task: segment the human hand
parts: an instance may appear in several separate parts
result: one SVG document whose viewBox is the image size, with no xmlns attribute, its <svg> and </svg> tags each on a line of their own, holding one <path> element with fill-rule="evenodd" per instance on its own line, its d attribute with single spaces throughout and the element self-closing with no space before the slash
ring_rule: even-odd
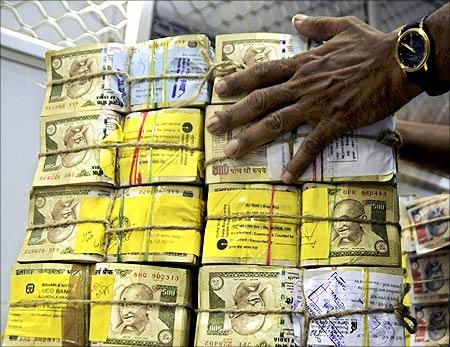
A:
<svg viewBox="0 0 450 347">
<path fill-rule="evenodd" d="M 224 78 L 215 86 L 216 93 L 225 98 L 248 92 L 252 93 L 225 110 L 217 113 L 206 124 L 207 130 L 213 134 L 220 134 L 255 120 L 259 121 L 238 134 L 225 145 L 224 152 L 228 157 L 241 157 L 260 145 L 266 143 L 306 122 L 314 127 L 313 131 L 305 138 L 297 152 L 290 161 L 282 177 L 283 183 L 292 183 L 303 173 L 321 151 L 331 140 L 347 131 L 370 124 L 389 116 L 422 90 L 407 80 L 394 58 L 397 31 L 384 33 L 353 17 L 307 17 L 303 15 L 296 15 L 293 19 L 293 24 L 299 34 L 310 39 L 328 41 L 319 47 L 291 58 L 255 64 L 246 70 L 235 73 Z"/>
</svg>

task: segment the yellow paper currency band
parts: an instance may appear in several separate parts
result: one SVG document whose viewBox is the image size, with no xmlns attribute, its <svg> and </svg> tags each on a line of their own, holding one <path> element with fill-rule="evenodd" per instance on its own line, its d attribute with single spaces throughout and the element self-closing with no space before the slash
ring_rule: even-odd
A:
<svg viewBox="0 0 450 347">
<path fill-rule="evenodd" d="M 62 303 L 57 305 L 34 305 L 32 301 L 37 301 L 50 300 L 55 301 L 70 302 L 69 291 L 76 290 L 75 286 L 84 286 L 80 276 L 75 276 L 68 274 L 40 274 L 20 275 L 11 275 L 11 304 L 13 305 L 22 302 L 32 304 L 29 306 L 11 306 L 9 312 L 4 335 L 13 336 L 45 338 L 66 339 L 64 335 L 64 325 L 68 323 L 63 321 L 67 318 L 66 304 Z"/>
</svg>

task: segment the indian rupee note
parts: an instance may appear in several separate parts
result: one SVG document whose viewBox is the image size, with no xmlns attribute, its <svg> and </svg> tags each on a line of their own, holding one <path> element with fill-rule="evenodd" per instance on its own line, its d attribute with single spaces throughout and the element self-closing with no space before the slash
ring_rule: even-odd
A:
<svg viewBox="0 0 450 347">
<path fill-rule="evenodd" d="M 170 107 L 178 103 L 190 102 L 201 86 L 200 95 L 192 102 L 188 106 L 203 106 L 210 102 L 210 90 L 208 81 L 201 87 L 202 80 L 208 71 L 208 64 L 214 60 L 211 44 L 207 36 L 200 34 L 191 34 L 157 39 L 144 42 L 131 47 L 130 60 L 130 102 L 132 111 L 138 111 Z M 177 77 L 155 78 L 157 76 L 174 76 L 175 74 L 181 77 Z M 186 77 L 187 74 L 194 77 Z"/>
<path fill-rule="evenodd" d="M 420 255 L 408 254 L 407 259 L 407 270 L 409 283 L 411 283 L 410 297 L 411 303 L 416 304 L 420 303 L 425 304 L 440 302 L 449 302 L 449 283 L 450 261 L 450 251 L 439 251 L 428 254 Z"/>
<path fill-rule="evenodd" d="M 414 305 L 413 308 L 414 314 L 418 325 L 416 333 L 410 337 L 410 346 L 449 346 L 449 337 L 450 333 L 449 328 L 449 313 L 448 304 L 446 305 Z"/>
<path fill-rule="evenodd" d="M 351 265 L 382 266 L 401 266 L 401 254 L 399 229 L 397 225 L 399 219 L 397 189 L 392 186 L 373 183 L 369 184 L 359 184 L 337 185 L 313 184 L 304 185 L 302 189 L 302 221 L 300 261 L 301 266 Z M 332 220 L 334 218 L 343 220 Z"/>
<path fill-rule="evenodd" d="M 205 266 L 199 270 L 199 313 L 197 319 L 195 346 L 291 346 L 298 345 L 300 338 L 294 330 L 294 325 L 303 323 L 301 315 L 290 313 L 282 313 L 281 310 L 292 310 L 295 305 L 302 302 L 301 297 L 302 278 L 300 269 L 279 267 L 280 266 L 223 265 Z M 264 313 L 264 310 L 280 310 L 280 313 Z M 207 312 L 211 310 L 226 310 L 226 312 Z M 241 312 L 237 310 L 253 310 L 258 312 Z"/>
<path fill-rule="evenodd" d="M 450 235 L 449 192 L 444 194 L 436 195 L 409 202 L 406 206 L 410 224 L 414 234 L 416 249 L 417 254 L 425 254 L 445 247 L 450 245 Z"/>
<path fill-rule="evenodd" d="M 299 256 L 299 221 L 297 217 L 300 213 L 300 192 L 298 188 L 291 186 L 260 184 L 214 184 L 209 186 L 207 209 L 208 220 L 205 228 L 202 258 L 202 264 L 254 264 L 298 266 Z"/>
<path fill-rule="evenodd" d="M 349 313 L 341 317 L 330 317 L 319 319 L 312 319 L 309 325 L 308 334 L 308 346 L 390 346 L 395 347 L 404 345 L 404 337 L 403 326 L 394 312 L 394 308 L 400 299 L 403 291 L 402 274 L 402 269 L 398 268 L 378 267 L 335 267 L 331 268 L 310 269 L 304 270 L 304 276 L 303 280 L 305 300 L 309 315 L 313 317 L 329 313 L 338 313 L 347 311 Z M 376 309 L 385 309 L 389 312 L 362 314 L 351 314 L 351 310 Z"/>
<path fill-rule="evenodd" d="M 44 103 L 42 109 L 42 116 L 53 115 L 63 113 L 72 113 L 80 111 L 89 111 L 101 109 L 113 110 L 119 112 L 128 112 L 128 88 L 126 76 L 128 72 L 128 49 L 125 45 L 117 43 L 99 43 L 66 48 L 55 51 L 48 51 L 45 56 L 48 84 L 46 88 Z M 55 83 L 55 81 L 63 81 L 68 80 L 62 83 Z M 88 77 L 81 78 L 83 74 Z M 108 75 L 108 71 L 114 73 Z"/>
<path fill-rule="evenodd" d="M 95 270 L 91 280 L 91 299 L 97 301 L 91 305 L 90 316 L 90 331 L 89 338 L 92 346 L 138 345 L 143 346 L 187 346 L 189 328 L 189 313 L 188 308 L 191 303 L 191 274 L 189 270 L 163 267 L 134 264 L 99 263 L 95 265 Z M 106 303 L 112 301 L 124 301 L 116 304 Z M 98 301 L 105 301 L 104 305 Z"/>
<path fill-rule="evenodd" d="M 226 157 L 223 150 L 226 142 L 250 126 L 250 125 L 238 127 L 224 134 L 210 134 L 205 128 L 205 150 L 206 184 L 219 183 L 258 182 L 281 181 L 281 176 L 291 158 L 290 149 L 290 140 L 291 134 L 289 133 L 279 137 L 271 143 L 259 147 L 243 157 L 238 159 Z M 226 110 L 230 105 L 211 105 L 206 108 L 206 121 L 214 116 L 215 112 Z"/>
<path fill-rule="evenodd" d="M 238 33 L 234 34 L 216 35 L 215 55 L 217 62 L 221 62 L 228 61 L 250 67 L 258 63 L 274 60 L 290 58 L 299 53 L 306 51 L 306 44 L 296 36 L 287 34 L 273 33 Z M 224 98 L 220 97 L 213 91 L 211 102 L 213 104 L 220 104 L 235 103 L 244 96 L 232 97 Z M 221 78 L 217 77 L 214 82 L 214 86 Z"/>
<path fill-rule="evenodd" d="M 123 130 L 123 143 L 130 144 L 130 147 L 124 147 L 119 150 L 119 181 L 121 187 L 147 184 L 152 183 L 200 183 L 204 174 L 203 128 L 204 120 L 201 110 L 197 109 L 182 109 L 166 109 L 148 112 L 135 112 L 128 114 L 125 118 Z M 160 147 L 139 147 L 139 144 L 152 144 Z M 180 149 L 180 145 L 186 147 Z"/>
<path fill-rule="evenodd" d="M 410 225 L 408 215 L 406 209 L 406 203 L 410 201 L 418 198 L 417 195 L 411 194 L 407 195 L 400 195 L 399 200 L 400 224 L 402 228 L 402 252 L 416 252 L 413 229 L 408 227 Z"/>
<path fill-rule="evenodd" d="M 28 216 L 28 225 L 33 228 L 25 233 L 24 241 L 17 259 L 18 262 L 54 261 L 95 262 L 101 261 L 105 255 L 105 227 L 108 218 L 107 214 L 113 199 L 113 190 L 108 188 L 84 186 L 80 187 L 72 186 L 44 188 L 35 189 L 31 192 Z M 38 226 L 46 224 L 51 226 L 40 228 Z M 80 223 L 73 223 L 78 221 L 87 221 Z M 86 222 L 92 220 L 97 222 Z"/>
<path fill-rule="evenodd" d="M 75 264 L 47 263 L 38 263 L 34 264 L 23 264 L 13 265 L 10 278 L 10 301 L 11 305 L 7 316 L 2 346 L 21 346 L 25 347 L 34 346 L 66 346 L 71 345 L 86 346 L 88 342 L 88 328 L 89 306 L 81 303 L 69 303 L 74 300 L 87 300 L 89 296 L 89 267 L 85 265 Z M 47 301 L 47 305 L 39 305 L 38 301 Z M 19 301 L 31 306 L 18 305 Z M 61 301 L 62 303 L 49 303 L 49 301 Z"/>
<path fill-rule="evenodd" d="M 114 186 L 115 182 L 116 148 L 82 149 L 91 146 L 116 143 L 122 140 L 122 116 L 114 111 L 103 110 L 80 112 L 72 115 L 62 114 L 40 118 L 40 152 L 63 151 L 59 154 L 49 154 L 39 158 L 37 171 L 34 178 L 33 187 L 64 185 L 91 184 L 100 184 Z M 63 152 L 73 150 L 75 152 Z"/>
<path fill-rule="evenodd" d="M 377 181 L 383 182 L 391 180 L 396 173 L 396 155 L 393 148 L 385 144 L 380 143 L 377 139 L 380 135 L 386 131 L 393 131 L 395 128 L 395 117 L 388 117 L 369 126 L 359 128 L 344 134 L 332 140 L 299 178 L 299 181 L 304 182 L 308 181 L 321 182 L 364 181 L 370 182 Z M 293 151 L 292 156 L 296 153 L 308 134 L 314 129 L 309 124 L 303 124 L 296 129 L 292 147 Z"/>
<path fill-rule="evenodd" d="M 202 188 L 193 186 L 171 185 L 160 185 L 158 186 L 139 186 L 121 189 L 118 192 L 110 219 L 112 228 L 151 227 L 144 230 L 117 231 L 108 235 L 107 262 L 157 262 L 196 265 L 200 256 L 201 238 L 201 230 L 203 226 L 204 202 L 202 198 Z"/>
</svg>

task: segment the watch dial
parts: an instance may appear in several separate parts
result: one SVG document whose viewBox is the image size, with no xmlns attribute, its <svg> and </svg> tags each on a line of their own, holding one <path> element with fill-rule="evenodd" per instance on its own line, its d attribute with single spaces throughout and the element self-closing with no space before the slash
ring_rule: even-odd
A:
<svg viewBox="0 0 450 347">
<path fill-rule="evenodd" d="M 410 68 L 414 68 L 419 66 L 422 64 L 426 57 L 427 52 L 425 40 L 422 35 L 415 31 L 411 31 L 406 33 L 400 40 L 400 43 L 398 49 L 398 55 L 400 60 L 406 67 Z"/>
</svg>

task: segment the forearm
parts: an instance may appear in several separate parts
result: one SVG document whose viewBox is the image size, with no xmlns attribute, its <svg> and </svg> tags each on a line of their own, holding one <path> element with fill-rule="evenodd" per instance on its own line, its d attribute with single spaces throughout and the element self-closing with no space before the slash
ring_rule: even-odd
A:
<svg viewBox="0 0 450 347">
<path fill-rule="evenodd" d="M 426 166 L 432 169 L 436 169 L 448 173 L 450 162 L 450 126 L 445 125 L 422 123 L 403 121 L 398 121 L 397 130 L 401 135 L 403 142 L 400 151 L 400 158 Z"/>
<path fill-rule="evenodd" d="M 434 42 L 436 53 L 435 60 L 436 58 L 436 67 L 439 78 L 443 81 L 450 82 L 450 28 L 450 5 L 448 3 L 429 16 L 424 23 Z"/>
</svg>

